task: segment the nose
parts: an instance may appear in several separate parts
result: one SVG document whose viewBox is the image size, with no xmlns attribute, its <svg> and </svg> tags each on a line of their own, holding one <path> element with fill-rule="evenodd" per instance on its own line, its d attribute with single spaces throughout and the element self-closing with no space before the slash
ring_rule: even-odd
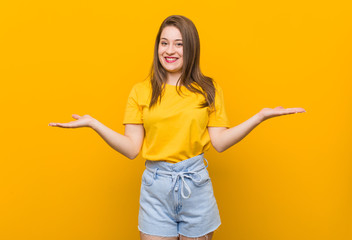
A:
<svg viewBox="0 0 352 240">
<path fill-rule="evenodd" d="M 169 44 L 166 50 L 166 53 L 170 55 L 171 55 L 175 52 L 173 44 Z"/>
</svg>

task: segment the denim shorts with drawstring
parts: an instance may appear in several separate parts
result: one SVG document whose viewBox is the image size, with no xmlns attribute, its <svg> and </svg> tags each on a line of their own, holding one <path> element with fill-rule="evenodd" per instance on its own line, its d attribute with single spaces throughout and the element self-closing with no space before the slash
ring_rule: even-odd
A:
<svg viewBox="0 0 352 240">
<path fill-rule="evenodd" d="M 187 237 L 193 238 L 203 236 L 217 229 L 221 224 L 218 207 L 214 195 L 211 180 L 207 169 L 208 163 L 204 157 L 204 153 L 177 163 L 171 163 L 163 161 L 154 161 L 146 160 L 145 164 L 146 168 L 143 173 L 140 194 L 140 204 L 138 222 L 138 229 L 143 233 L 156 236 L 171 237 L 175 237 L 180 234 Z M 205 159 L 207 165 L 203 164 Z"/>
</svg>

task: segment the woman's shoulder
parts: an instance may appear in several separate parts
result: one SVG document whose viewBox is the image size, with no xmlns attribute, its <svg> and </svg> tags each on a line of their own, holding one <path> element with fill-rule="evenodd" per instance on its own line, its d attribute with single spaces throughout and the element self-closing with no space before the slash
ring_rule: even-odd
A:
<svg viewBox="0 0 352 240">
<path fill-rule="evenodd" d="M 131 94 L 136 98 L 139 103 L 144 103 L 148 102 L 151 96 L 151 85 L 149 80 L 147 79 L 140 81 L 133 84 L 130 95 Z"/>
<path fill-rule="evenodd" d="M 151 86 L 150 81 L 149 79 L 145 79 L 143 80 L 138 82 L 134 84 L 132 88 L 136 91 L 139 91 L 137 92 L 141 91 L 143 92 L 147 90 L 150 90 Z"/>
</svg>

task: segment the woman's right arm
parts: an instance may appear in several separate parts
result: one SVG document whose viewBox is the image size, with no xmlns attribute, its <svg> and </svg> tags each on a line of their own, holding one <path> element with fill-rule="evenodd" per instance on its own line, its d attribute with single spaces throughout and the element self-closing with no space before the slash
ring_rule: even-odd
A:
<svg viewBox="0 0 352 240">
<path fill-rule="evenodd" d="M 70 128 L 85 127 L 90 127 L 98 133 L 111 147 L 117 151 L 130 159 L 133 159 L 137 157 L 140 151 L 143 142 L 144 136 L 144 128 L 143 124 L 125 124 L 125 131 L 124 135 L 118 133 L 109 128 L 95 119 L 87 115 L 81 117 L 76 114 L 72 114 L 73 117 L 79 120 L 66 123 L 50 123 L 49 126 L 54 126 Z"/>
<path fill-rule="evenodd" d="M 94 119 L 91 124 L 91 128 L 97 132 L 111 147 L 122 154 L 130 159 L 133 159 L 137 157 L 140 151 L 143 142 L 144 136 L 144 128 L 143 124 L 125 124 L 125 131 L 124 135 L 118 133 L 114 131 L 98 121 Z"/>
</svg>

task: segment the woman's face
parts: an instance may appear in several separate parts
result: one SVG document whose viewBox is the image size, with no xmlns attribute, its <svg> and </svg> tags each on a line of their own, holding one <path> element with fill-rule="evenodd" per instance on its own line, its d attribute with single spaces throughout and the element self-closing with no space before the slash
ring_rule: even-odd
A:
<svg viewBox="0 0 352 240">
<path fill-rule="evenodd" d="M 183 64 L 183 46 L 182 37 L 180 32 L 177 27 L 172 26 L 168 26 L 163 29 L 160 38 L 158 53 L 159 60 L 164 69 L 172 73 L 182 72 L 181 71 Z"/>
</svg>

